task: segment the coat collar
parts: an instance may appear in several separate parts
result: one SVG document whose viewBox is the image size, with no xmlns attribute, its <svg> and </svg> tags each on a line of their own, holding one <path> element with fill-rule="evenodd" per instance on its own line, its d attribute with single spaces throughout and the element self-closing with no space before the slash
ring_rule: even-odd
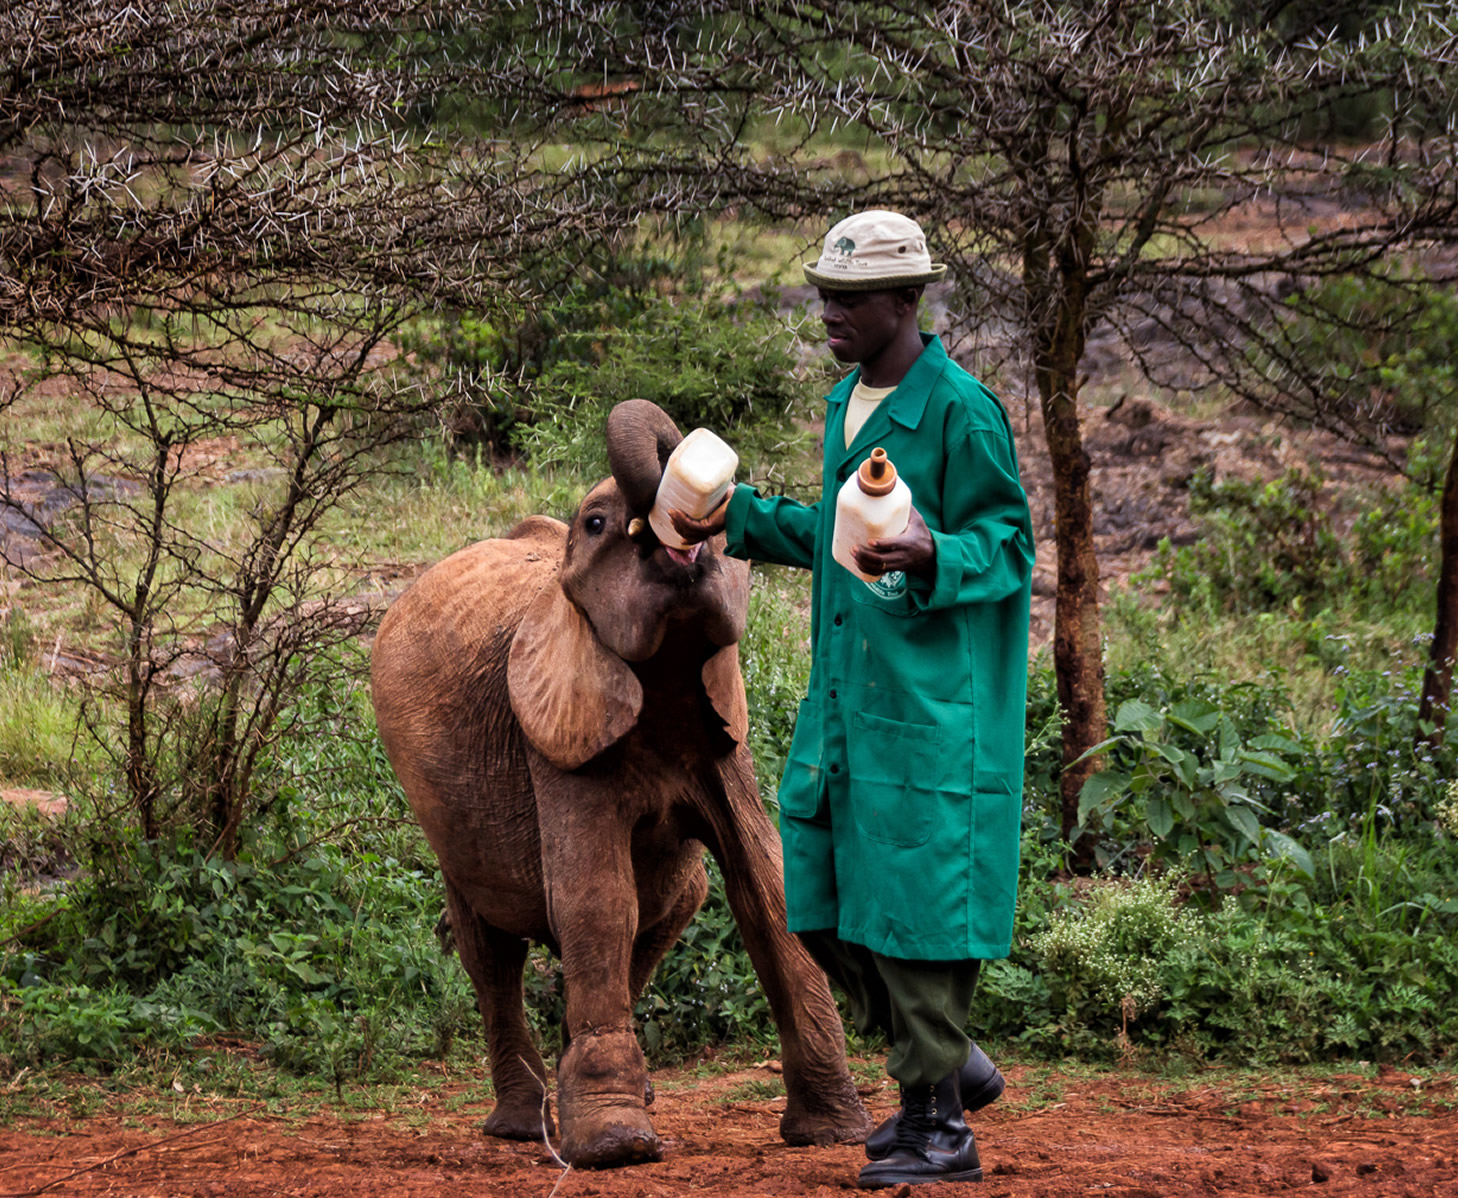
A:
<svg viewBox="0 0 1458 1198">
<path fill-rule="evenodd" d="M 888 420 L 910 430 L 916 429 L 921 420 L 933 386 L 945 369 L 949 359 L 939 337 L 922 332 L 923 351 L 894 391 L 881 402 L 867 420 L 850 447 L 844 445 L 844 405 L 859 378 L 859 367 L 831 391 L 827 399 L 832 408 L 827 417 L 827 460 L 834 460 L 837 466 L 848 457 L 861 455 L 864 444 L 872 444 L 885 433 L 881 431 Z"/>
</svg>

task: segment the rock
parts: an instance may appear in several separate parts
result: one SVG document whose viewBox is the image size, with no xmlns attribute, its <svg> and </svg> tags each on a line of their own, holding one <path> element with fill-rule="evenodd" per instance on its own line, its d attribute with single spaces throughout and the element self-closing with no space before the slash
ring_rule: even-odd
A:
<svg viewBox="0 0 1458 1198">
<path fill-rule="evenodd" d="M 1332 1175 L 1332 1169 L 1328 1164 L 1319 1161 L 1313 1163 L 1311 1169 L 1312 1182 L 1317 1183 L 1323 1183 L 1329 1181 Z"/>
</svg>

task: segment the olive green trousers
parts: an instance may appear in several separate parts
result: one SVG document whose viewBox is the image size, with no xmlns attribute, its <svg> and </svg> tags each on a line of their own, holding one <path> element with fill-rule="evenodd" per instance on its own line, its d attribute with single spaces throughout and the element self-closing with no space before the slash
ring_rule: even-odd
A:
<svg viewBox="0 0 1458 1198">
<path fill-rule="evenodd" d="M 848 1001 L 852 1023 L 859 1033 L 881 1032 L 891 1044 L 886 1070 L 899 1084 L 911 1086 L 938 1082 L 967 1062 L 971 1043 L 965 1029 L 981 966 L 981 960 L 925 961 L 885 957 L 858 944 L 840 940 L 831 929 L 798 934 L 811 955 Z"/>
</svg>

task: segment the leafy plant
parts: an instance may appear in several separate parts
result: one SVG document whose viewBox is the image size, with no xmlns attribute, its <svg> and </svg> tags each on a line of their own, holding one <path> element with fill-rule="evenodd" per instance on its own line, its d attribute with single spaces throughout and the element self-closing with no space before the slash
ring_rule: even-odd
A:
<svg viewBox="0 0 1458 1198">
<path fill-rule="evenodd" d="M 801 367 L 795 333 L 774 314 L 748 304 L 731 306 L 715 298 L 656 297 L 624 322 L 578 331 L 583 346 L 546 369 L 531 387 L 537 421 L 520 432 L 518 442 L 539 466 L 568 466 L 592 478 L 608 473 L 602 430 L 611 407 L 625 399 L 646 398 L 664 409 L 685 432 L 700 425 L 716 429 L 734 445 L 742 460 L 741 477 L 783 471 L 783 460 L 804 444 L 805 436 L 796 432 L 793 419 L 820 390 L 815 378 Z"/>
<path fill-rule="evenodd" d="M 1079 826 L 1097 835 L 1110 833 L 1120 812 L 1150 844 L 1152 858 L 1207 869 L 1217 885 L 1225 889 L 1239 882 L 1232 866 L 1252 855 L 1286 858 L 1307 875 L 1314 869 L 1309 854 L 1286 832 L 1262 825 L 1260 816 L 1275 817 L 1275 812 L 1259 798 L 1265 783 L 1289 783 L 1295 774 L 1285 757 L 1300 751 L 1299 743 L 1273 732 L 1244 743 L 1232 720 L 1212 704 L 1190 699 L 1161 712 L 1134 698 L 1120 705 L 1113 724 L 1115 735 L 1089 751 L 1091 756 L 1112 755 L 1113 763 L 1084 783 L 1079 812 Z"/>
<path fill-rule="evenodd" d="M 1186 919 L 1176 903 L 1179 881 L 1175 875 L 1160 877 L 1146 875 L 1136 879 L 1103 879 L 1088 887 L 1079 901 L 1057 912 L 1046 930 L 1031 937 L 1028 944 L 1040 961 L 1056 1003 L 1086 1019 L 1106 1018 L 1111 1012 L 1125 1024 L 1155 1007 L 1164 993 L 1167 954 L 1185 933 Z"/>
</svg>

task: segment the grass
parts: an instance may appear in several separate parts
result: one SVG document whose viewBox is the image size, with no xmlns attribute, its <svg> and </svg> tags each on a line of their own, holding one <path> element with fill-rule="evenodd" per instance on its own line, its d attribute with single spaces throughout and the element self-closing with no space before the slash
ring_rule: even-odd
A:
<svg viewBox="0 0 1458 1198">
<path fill-rule="evenodd" d="M 38 664 L 28 663 L 0 668 L 0 786 L 45 789 L 60 789 L 75 781 L 77 773 L 93 764 L 77 724 L 77 694 L 57 685 Z"/>
<path fill-rule="evenodd" d="M 503 535 L 528 515 L 543 514 L 567 521 L 590 484 L 569 472 L 541 473 L 517 467 L 498 468 L 479 456 L 452 456 L 439 447 L 431 447 L 419 471 L 382 478 L 369 490 L 360 492 L 340 510 L 337 522 L 329 528 L 330 541 L 375 562 L 431 563 L 479 540 Z"/>
<path fill-rule="evenodd" d="M 158 1116 L 183 1124 L 211 1121 L 242 1106 L 256 1105 L 260 1113 L 287 1122 L 300 1122 L 327 1111 L 351 1121 L 385 1114 L 408 1126 L 419 1126 L 440 1114 L 468 1117 L 486 1113 L 493 1099 L 490 1081 L 481 1059 L 483 1044 L 463 1043 L 449 1058 L 422 1063 L 391 1082 L 349 1083 L 337 1088 L 316 1077 L 297 1077 L 270 1067 L 248 1049 L 220 1042 L 213 1051 L 174 1059 L 168 1054 L 142 1054 L 135 1061 L 104 1076 L 79 1072 L 65 1062 L 49 1068 L 23 1070 L 0 1089 L 0 1125 L 15 1127 L 33 1123 L 50 1132 L 54 1120 L 82 1120 L 104 1115 L 141 1126 Z"/>
<path fill-rule="evenodd" d="M 786 1092 L 783 1084 L 779 1079 L 769 1080 L 754 1079 L 735 1086 L 724 1093 L 717 1101 L 727 1104 L 741 1102 L 749 1103 L 770 1101 L 785 1096 Z"/>
<path fill-rule="evenodd" d="M 1338 694 L 1350 674 L 1396 674 L 1427 659 L 1423 637 L 1432 630 L 1425 617 L 1416 613 L 1391 613 L 1385 620 L 1364 609 L 1269 612 L 1251 614 L 1187 613 L 1167 602 L 1157 606 L 1144 600 L 1137 578 L 1128 589 L 1116 589 L 1104 609 L 1107 626 L 1105 666 L 1110 675 L 1154 660 L 1180 672 L 1205 672 L 1233 683 L 1279 683 L 1289 697 L 1294 729 L 1320 739 L 1330 734 Z"/>
</svg>

